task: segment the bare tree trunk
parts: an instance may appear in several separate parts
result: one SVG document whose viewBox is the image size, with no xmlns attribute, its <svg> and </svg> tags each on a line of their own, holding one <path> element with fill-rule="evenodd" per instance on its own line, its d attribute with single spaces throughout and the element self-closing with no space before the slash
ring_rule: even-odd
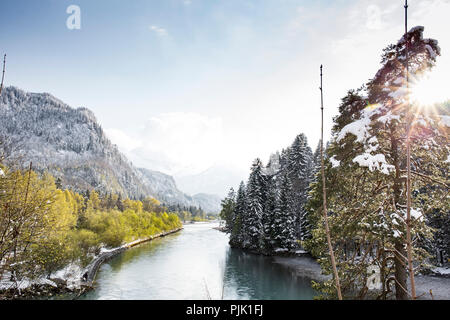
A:
<svg viewBox="0 0 450 320">
<path fill-rule="evenodd" d="M 6 60 L 6 55 L 5 53 L 3 63 L 3 67 L 2 78 L 0 86 L 0 97 L 3 89 L 4 79 L 5 72 Z"/>
<path fill-rule="evenodd" d="M 408 300 L 407 281 L 406 263 L 404 258 L 405 256 L 405 251 L 404 246 L 402 242 L 397 242 L 395 245 L 395 256 L 394 260 L 395 268 L 395 282 L 396 300 Z"/>
<path fill-rule="evenodd" d="M 340 285 L 339 276 L 337 271 L 334 253 L 331 241 L 331 237 L 328 222 L 327 208 L 326 199 L 326 184 L 324 168 L 323 142 L 323 97 L 322 74 L 322 64 L 320 67 L 321 87 L 320 85 L 321 97 L 321 109 L 322 113 L 321 130 L 321 169 L 323 189 L 323 212 L 325 224 L 327 239 L 328 247 L 335 280 L 336 287 L 339 300 L 342 300 L 341 288 Z"/>
<path fill-rule="evenodd" d="M 411 295 L 413 300 L 416 299 L 415 281 L 414 274 L 413 263 L 412 250 L 411 227 L 411 157 L 410 146 L 411 142 L 410 138 L 411 128 L 411 122 L 409 98 L 409 67 L 408 63 L 409 57 L 408 48 L 409 42 L 406 36 L 406 88 L 407 86 L 406 103 L 407 135 L 406 139 L 407 159 L 407 178 L 406 187 L 407 201 L 406 224 L 406 243 L 407 251 L 408 269 L 410 278 L 411 286 Z M 407 13 L 408 5 L 406 0 L 404 8 L 405 8 L 405 35 L 407 35 Z"/>
<path fill-rule="evenodd" d="M 396 300 L 408 300 L 408 292 L 404 289 L 407 289 L 407 276 L 405 254 L 404 243 L 399 239 L 394 245 L 394 258 L 395 278 L 395 282 Z M 402 184 L 402 180 L 400 166 L 400 162 L 398 148 L 398 142 L 395 136 L 395 129 L 391 127 L 391 155 L 392 155 L 395 168 L 395 175 L 393 187 L 393 201 L 394 207 L 393 209 L 397 211 L 401 209 L 398 205 L 400 201 L 401 192 Z"/>
</svg>

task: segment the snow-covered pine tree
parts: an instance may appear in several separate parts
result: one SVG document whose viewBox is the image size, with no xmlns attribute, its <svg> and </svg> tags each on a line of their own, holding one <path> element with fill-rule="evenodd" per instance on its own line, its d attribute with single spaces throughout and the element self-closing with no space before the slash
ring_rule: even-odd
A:
<svg viewBox="0 0 450 320">
<path fill-rule="evenodd" d="M 263 166 L 261 161 L 258 157 L 253 163 L 247 186 L 247 211 L 246 218 L 244 222 L 247 240 L 244 243 L 244 248 L 255 250 L 258 250 L 263 247 L 264 241 L 264 231 L 263 224 L 264 207 L 266 200 L 266 178 L 263 172 Z"/>
<path fill-rule="evenodd" d="M 265 170 L 265 174 L 269 176 L 273 176 L 277 174 L 280 170 L 281 165 L 280 164 L 280 159 L 281 157 L 279 152 L 278 151 L 275 153 L 271 154 L 268 164 L 266 166 Z"/>
<path fill-rule="evenodd" d="M 233 227 L 230 236 L 230 245 L 233 247 L 242 247 L 243 245 L 244 239 L 246 239 L 244 222 L 246 221 L 247 207 L 246 191 L 246 187 L 243 181 L 242 181 L 239 186 L 238 192 L 237 192 L 235 204 L 233 218 L 234 216 Z"/>
<path fill-rule="evenodd" d="M 440 50 L 437 41 L 432 39 L 423 39 L 424 28 L 420 26 L 413 28 L 401 38 L 397 44 L 386 47 L 382 60 L 383 66 L 378 72 L 373 80 L 368 84 L 369 103 L 378 107 L 366 112 L 365 117 L 371 119 L 372 125 L 368 131 L 367 139 L 364 140 L 366 149 L 355 161 L 371 170 L 374 166 L 379 167 L 381 171 L 390 171 L 394 172 L 391 182 L 392 189 L 391 198 L 392 202 L 391 211 L 394 218 L 398 220 L 400 224 L 397 229 L 399 236 L 393 239 L 395 254 L 396 299 L 407 299 L 406 284 L 407 273 L 404 265 L 407 247 L 414 245 L 405 239 L 408 226 L 416 240 L 421 233 L 417 232 L 424 227 L 423 216 L 429 208 L 417 196 L 412 201 L 412 220 L 406 220 L 405 197 L 405 177 L 406 171 L 405 164 L 406 136 L 410 135 L 411 153 L 413 158 L 412 169 L 414 177 L 411 185 L 413 192 L 417 192 L 424 183 L 423 177 L 435 177 L 437 181 L 445 181 L 445 176 L 435 168 L 437 164 L 443 165 L 448 155 L 448 127 L 438 124 L 441 120 L 439 115 L 430 114 L 420 106 L 408 103 L 410 94 L 406 88 L 419 81 L 423 74 L 433 67 Z M 411 80 L 407 87 L 405 72 L 407 64 Z M 409 58 L 404 57 L 407 46 Z M 416 245 L 416 254 L 420 253 Z M 411 131 L 407 132 L 409 125 Z M 424 180 L 429 183 L 429 178 Z M 410 114 L 414 115 L 412 120 Z"/>
<path fill-rule="evenodd" d="M 397 299 L 408 299 L 405 238 L 405 187 L 405 144 L 407 114 L 404 89 L 405 41 L 409 41 L 411 77 L 417 79 L 434 64 L 436 57 L 440 52 L 437 41 L 422 38 L 423 27 L 412 28 L 397 44 L 387 47 L 384 51 L 381 69 L 365 88 L 349 92 L 342 102 L 333 130 L 333 139 L 327 151 L 326 170 L 327 195 L 329 206 L 329 220 L 344 295 L 362 298 L 367 294 L 367 266 L 375 266 L 380 268 L 382 291 L 379 298 L 386 298 L 394 291 Z M 449 208 L 448 200 L 444 195 L 448 190 L 447 178 L 448 166 L 448 124 L 442 116 L 431 113 L 426 109 L 411 106 L 415 117 L 411 132 L 413 167 L 413 205 L 411 227 L 413 239 L 429 237 L 430 233 L 424 222 L 423 216 L 438 207 Z M 327 250 L 323 246 L 325 235 L 320 223 L 321 201 L 321 181 L 316 181 L 313 186 L 308 207 L 314 210 L 316 228 L 313 232 L 313 237 L 307 244 L 315 256 L 326 257 Z M 417 242 L 413 242 L 416 267 L 424 256 L 424 251 L 419 247 Z M 333 294 L 331 282 L 321 287 L 327 295 Z M 419 190 L 433 184 L 425 199 Z M 321 260 L 322 267 L 330 273 L 330 267 L 325 258 Z"/>
<path fill-rule="evenodd" d="M 279 165 L 280 165 L 279 171 L 282 172 L 288 172 L 289 158 L 290 149 L 288 148 L 284 149 L 282 149 L 282 151 L 280 155 Z"/>
<path fill-rule="evenodd" d="M 296 234 L 298 239 L 302 240 L 306 238 L 309 232 L 309 227 L 304 208 L 307 198 L 308 188 L 312 177 L 313 165 L 313 156 L 312 151 L 307 142 L 306 136 L 302 133 L 297 136 L 289 149 L 288 166 L 287 164 L 288 172 L 292 186 L 291 199 L 295 216 Z"/>
<path fill-rule="evenodd" d="M 344 297 L 364 297 L 366 293 L 363 289 L 367 276 L 367 267 L 373 263 L 373 258 L 370 254 L 364 255 L 356 254 L 362 251 L 358 240 L 363 239 L 364 244 L 373 249 L 376 245 L 377 238 L 387 236 L 378 232 L 384 230 L 377 230 L 376 226 L 383 225 L 384 221 L 379 213 L 379 205 L 383 200 L 383 196 L 376 192 L 377 181 L 377 174 L 365 170 L 352 161 L 358 154 L 360 147 L 355 141 L 355 136 L 347 136 L 339 143 L 334 139 L 340 128 L 336 122 L 342 122 L 344 126 L 358 117 L 358 110 L 353 114 L 345 112 L 349 107 L 348 94 L 343 100 L 339 108 L 340 114 L 335 120 L 335 124 L 333 128 L 333 138 L 326 151 L 327 155 L 324 159 L 327 197 L 328 220 L 336 263 L 341 287 L 341 292 Z M 310 197 L 306 206 L 308 210 L 311 225 L 315 226 L 312 232 L 312 239 L 306 240 L 306 247 L 319 261 L 325 273 L 332 275 L 333 271 L 329 255 L 329 251 L 324 224 L 321 173 L 317 172 L 316 179 L 311 185 Z M 316 288 L 328 298 L 337 298 L 334 278 L 322 284 L 316 283 Z M 364 98 L 360 97 L 359 102 L 351 102 L 359 105 L 362 110 L 366 106 Z"/>
<path fill-rule="evenodd" d="M 315 179 L 315 175 L 320 171 L 321 162 L 320 157 L 321 144 L 321 140 L 319 140 L 318 144 L 313 154 L 313 165 L 312 176 L 311 181 Z"/>
<path fill-rule="evenodd" d="M 277 192 L 277 196 L 273 216 L 274 214 L 274 222 L 272 227 L 274 235 L 274 244 L 275 248 L 287 249 L 291 249 L 295 247 L 296 234 L 294 220 L 294 212 L 291 194 L 292 186 L 288 173 L 284 173 L 280 178 L 279 188 L 279 192 Z"/>
<path fill-rule="evenodd" d="M 230 188 L 229 192 L 226 198 L 222 200 L 221 204 L 222 208 L 222 209 L 219 215 L 221 219 L 225 221 L 225 225 L 224 230 L 226 233 L 230 233 L 233 229 L 235 220 L 234 214 L 235 210 L 235 206 L 236 196 L 235 192 L 233 188 Z"/>
<path fill-rule="evenodd" d="M 276 177 L 275 175 L 266 175 L 266 187 L 265 185 L 266 200 L 264 206 L 264 211 L 262 219 L 263 228 L 264 232 L 264 243 L 262 248 L 261 248 L 264 253 L 268 253 L 272 252 L 273 248 L 273 241 L 276 234 L 274 227 L 275 225 L 274 214 L 278 192 Z M 266 172 L 269 172 L 273 163 L 269 162 L 269 163 L 266 167 Z"/>
<path fill-rule="evenodd" d="M 440 198 L 435 196 L 437 189 L 441 192 L 448 189 L 448 165 L 450 161 L 448 157 L 444 162 L 435 166 L 433 171 L 437 171 L 442 173 L 442 182 L 429 180 L 425 187 L 418 190 L 417 196 L 421 198 L 423 202 L 428 204 L 429 213 L 425 215 L 426 224 L 434 230 L 433 236 L 430 240 L 424 238 L 420 239 L 421 246 L 429 252 L 432 256 L 431 262 L 438 266 L 447 265 L 450 261 L 450 206 L 443 206 Z M 433 106 L 433 113 L 440 115 L 441 121 L 447 119 L 447 124 L 450 118 L 450 101 Z M 423 149 L 424 153 L 428 154 L 426 148 Z M 448 123 L 446 129 L 448 130 Z"/>
</svg>

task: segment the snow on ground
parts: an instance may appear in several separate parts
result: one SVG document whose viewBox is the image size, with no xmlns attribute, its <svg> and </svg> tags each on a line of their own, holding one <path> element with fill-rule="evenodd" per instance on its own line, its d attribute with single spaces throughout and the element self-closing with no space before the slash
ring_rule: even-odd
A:
<svg viewBox="0 0 450 320">
<path fill-rule="evenodd" d="M 289 250 L 285 248 L 277 248 L 273 250 L 275 251 L 273 252 L 278 252 L 276 253 L 283 252 L 288 252 Z"/>
<path fill-rule="evenodd" d="M 426 275 L 417 275 L 415 279 L 417 296 L 422 300 L 431 300 L 430 289 L 433 295 L 433 299 L 438 300 L 450 300 L 450 278 Z M 331 275 L 323 275 L 319 264 L 312 258 L 307 256 L 295 257 L 280 257 L 274 256 L 274 262 L 285 266 L 294 270 L 297 276 L 309 278 L 316 281 L 325 281 L 331 278 Z M 432 270 L 443 275 L 450 275 L 450 268 L 436 268 Z M 410 285 L 409 280 L 407 285 Z"/>
<path fill-rule="evenodd" d="M 325 281 L 331 277 L 329 276 L 323 275 L 321 269 L 320 265 L 312 258 L 307 256 L 299 257 L 281 257 L 275 256 L 273 258 L 275 263 L 281 264 L 291 269 L 295 270 L 296 275 L 318 281 Z"/>
<path fill-rule="evenodd" d="M 16 283 L 12 281 L 10 281 L 10 274 L 11 273 L 7 272 L 4 274 L 2 279 L 0 279 L 0 290 L 4 290 L 9 289 L 16 286 Z M 17 287 L 20 289 L 24 289 L 30 286 L 31 286 L 32 283 L 28 280 L 26 279 L 22 279 L 24 280 L 17 281 Z"/>
<path fill-rule="evenodd" d="M 13 281 L 10 280 L 10 273 L 5 273 L 2 280 L 0 280 L 0 290 L 3 290 L 12 288 L 17 287 L 22 290 L 30 287 L 33 285 L 49 285 L 53 287 L 57 287 L 57 284 L 52 280 L 58 279 L 65 280 L 69 289 L 75 289 L 80 287 L 81 283 L 81 278 L 84 271 L 81 267 L 75 264 L 70 264 L 63 269 L 56 272 L 51 275 L 51 280 L 44 277 L 39 278 L 32 280 L 24 278 L 24 279 L 17 281 L 17 284 Z"/>
<path fill-rule="evenodd" d="M 49 285 L 57 288 L 57 284 L 51 280 L 45 278 L 41 278 L 37 279 L 31 281 L 31 280 L 25 278 L 16 282 L 10 280 L 10 274 L 6 273 L 3 278 L 0 282 L 0 290 L 3 290 L 13 288 L 17 286 L 17 288 L 22 290 L 27 288 L 33 285 L 33 284 L 42 285 Z"/>
<path fill-rule="evenodd" d="M 432 299 L 430 293 L 430 289 L 433 295 L 433 299 L 438 300 L 450 300 L 450 278 L 437 277 L 433 276 L 425 275 L 419 275 L 415 277 L 416 289 L 416 294 L 419 298 L 418 299 L 424 300 L 428 300 Z"/>
<path fill-rule="evenodd" d="M 58 271 L 53 274 L 52 278 L 62 279 L 66 281 L 68 289 L 72 289 L 79 288 L 81 284 L 81 280 L 82 276 L 85 271 L 85 270 L 78 265 L 73 263 L 65 267 L 65 268 Z"/>
<path fill-rule="evenodd" d="M 100 254 L 107 253 L 114 251 L 120 248 L 121 247 L 118 247 L 110 249 L 103 247 L 100 249 Z"/>
<path fill-rule="evenodd" d="M 448 267 L 437 267 L 432 270 L 432 271 L 438 274 L 443 275 L 450 275 L 450 268 Z"/>
</svg>

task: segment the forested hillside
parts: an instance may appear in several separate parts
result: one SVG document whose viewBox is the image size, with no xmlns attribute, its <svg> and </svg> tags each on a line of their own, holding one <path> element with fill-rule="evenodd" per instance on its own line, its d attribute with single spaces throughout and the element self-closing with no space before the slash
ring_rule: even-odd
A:
<svg viewBox="0 0 450 320">
<path fill-rule="evenodd" d="M 79 192 L 89 189 L 94 189 L 103 193 L 109 192 L 121 194 L 125 197 L 140 198 L 151 194 L 149 188 L 141 181 L 139 173 L 108 139 L 91 111 L 84 108 L 73 109 L 48 93 L 29 93 L 14 87 L 8 87 L 3 90 L 0 102 L 0 136 L 3 143 L 4 156 L 7 164 L 12 165 L 19 163 L 26 168 L 33 161 L 33 168 L 39 172 L 47 171 L 60 181 L 61 185 Z"/>
</svg>

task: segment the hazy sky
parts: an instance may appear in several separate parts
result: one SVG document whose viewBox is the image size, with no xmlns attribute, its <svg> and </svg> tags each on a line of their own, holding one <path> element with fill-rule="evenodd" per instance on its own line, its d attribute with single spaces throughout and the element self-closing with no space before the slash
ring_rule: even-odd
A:
<svg viewBox="0 0 450 320">
<path fill-rule="evenodd" d="M 74 107 L 84 106 L 92 109 L 108 135 L 135 164 L 177 175 L 196 173 L 215 165 L 233 166 L 247 171 L 253 158 L 260 157 L 266 162 L 271 153 L 289 145 L 298 133 L 304 132 L 314 150 L 320 135 L 319 65 L 324 64 L 324 87 L 327 136 L 341 98 L 352 88 L 357 88 L 371 78 L 378 69 L 382 49 L 400 38 L 404 31 L 404 0 L 318 1 L 284 0 L 70 0 L 2 0 L 0 15 L 0 52 L 8 53 L 6 83 L 33 92 L 49 92 Z M 446 77 L 450 69 L 449 0 L 410 0 L 409 26 L 425 25 L 425 37 L 438 39 L 442 54 L 427 86 L 437 101 L 449 98 Z M 81 8 L 81 30 L 68 30 L 66 8 L 73 3 Z"/>
</svg>

